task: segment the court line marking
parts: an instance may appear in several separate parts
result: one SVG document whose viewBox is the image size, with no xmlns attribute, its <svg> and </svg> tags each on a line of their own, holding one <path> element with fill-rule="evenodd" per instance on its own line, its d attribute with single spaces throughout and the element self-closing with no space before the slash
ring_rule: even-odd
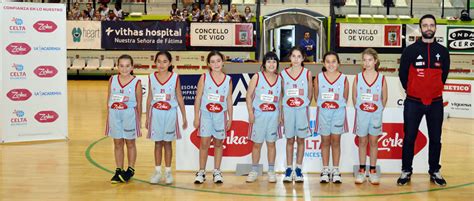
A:
<svg viewBox="0 0 474 201">
<path fill-rule="evenodd" d="M 405 195 L 421 193 L 433 192 L 438 191 L 447 190 L 469 186 L 474 185 L 474 182 L 471 182 L 452 186 L 436 188 L 431 188 L 426 190 L 414 191 L 403 192 L 393 193 L 371 194 L 344 195 L 337 196 L 331 195 L 314 195 L 310 197 L 314 198 L 332 198 L 365 197 L 379 197 L 386 196 Z M 226 195 L 250 196 L 253 197 L 269 197 L 292 198 L 303 198 L 308 197 L 303 195 L 283 195 L 261 194 L 255 194 L 241 193 L 227 192 L 217 191 L 202 189 L 197 189 L 170 185 L 160 184 L 155 185 L 165 187 L 183 190 L 187 190 L 199 192 L 212 193 Z M 114 174 L 114 172 L 104 167 L 98 163 L 92 158 L 90 153 L 93 147 L 100 142 L 108 138 L 104 137 L 97 140 L 90 144 L 87 148 L 85 152 L 85 156 L 88 161 L 93 165 L 98 168 L 104 171 L 109 173 Z M 140 182 L 149 184 L 149 182 L 141 179 L 133 178 L 133 180 Z"/>
</svg>

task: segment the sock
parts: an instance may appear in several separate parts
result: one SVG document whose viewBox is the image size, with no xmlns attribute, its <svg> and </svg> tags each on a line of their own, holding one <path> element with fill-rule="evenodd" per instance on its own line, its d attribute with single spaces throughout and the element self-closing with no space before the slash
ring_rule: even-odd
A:
<svg viewBox="0 0 474 201">
<path fill-rule="evenodd" d="M 288 168 L 291 169 L 292 169 L 292 166 L 287 166 L 287 170 Z"/>
<path fill-rule="evenodd" d="M 339 167 L 338 166 L 334 166 L 333 168 L 333 172 L 339 172 Z"/>
<path fill-rule="evenodd" d="M 259 168 L 258 164 L 256 165 L 252 165 L 252 171 L 257 172 L 258 172 L 258 168 Z"/>
<path fill-rule="evenodd" d="M 329 170 L 329 167 L 327 166 L 323 166 L 323 172 L 325 170 Z"/>
<path fill-rule="evenodd" d="M 274 167 L 275 167 L 274 164 L 269 164 L 268 167 L 268 172 L 275 172 Z"/>
<path fill-rule="evenodd" d="M 157 172 L 161 172 L 161 166 L 155 166 L 155 171 Z"/>
<path fill-rule="evenodd" d="M 300 169 L 302 169 L 302 164 L 297 164 L 296 167 Z"/>
<path fill-rule="evenodd" d="M 171 167 L 165 167 L 165 172 L 168 172 L 166 173 L 171 172 Z"/>
<path fill-rule="evenodd" d="M 376 166 L 370 166 L 370 170 L 376 170 Z"/>
<path fill-rule="evenodd" d="M 360 167 L 358 168 L 365 170 L 366 169 L 366 165 L 360 165 Z"/>
</svg>

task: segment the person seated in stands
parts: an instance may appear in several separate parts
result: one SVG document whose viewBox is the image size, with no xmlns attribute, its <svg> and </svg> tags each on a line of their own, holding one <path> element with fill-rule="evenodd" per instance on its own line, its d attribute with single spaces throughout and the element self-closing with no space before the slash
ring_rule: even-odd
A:
<svg viewBox="0 0 474 201">
<path fill-rule="evenodd" d="M 107 3 L 100 3 L 99 5 L 99 9 L 100 13 L 104 18 L 105 19 L 107 19 L 109 11 L 109 9 Z"/>
<path fill-rule="evenodd" d="M 106 21 L 117 21 L 118 19 L 113 10 L 109 10 L 109 12 L 107 16 Z"/>
<path fill-rule="evenodd" d="M 201 15 L 199 7 L 199 3 L 195 3 L 192 11 L 192 21 L 195 22 L 199 21 L 200 15 Z"/>
<path fill-rule="evenodd" d="M 96 9 L 92 8 L 92 4 L 91 3 L 87 3 L 86 5 L 86 9 L 88 12 L 90 17 L 92 17 L 94 15 L 95 11 L 95 10 Z"/>
<path fill-rule="evenodd" d="M 245 22 L 251 22 L 251 21 L 254 16 L 254 15 L 251 11 L 251 10 L 250 6 L 246 6 L 244 12 L 244 16 Z"/>
<path fill-rule="evenodd" d="M 211 9 L 209 4 L 206 4 L 205 8 L 202 12 L 201 14 L 203 17 L 203 21 L 206 22 L 210 22 L 212 21 L 213 13 Z"/>
<path fill-rule="evenodd" d="M 79 20 L 84 21 L 90 21 L 91 19 L 90 15 L 89 17 L 89 12 L 87 10 L 83 10 L 81 13 L 80 18 L 79 16 Z"/>
<path fill-rule="evenodd" d="M 123 18 L 123 11 L 120 4 L 116 3 L 114 8 L 113 11 L 115 15 L 118 19 L 118 20 L 122 20 Z"/>
<path fill-rule="evenodd" d="M 105 21 L 106 18 L 101 15 L 100 12 L 101 11 L 96 10 L 94 13 L 93 17 L 92 18 L 93 21 Z"/>
<path fill-rule="evenodd" d="M 216 22 L 224 22 L 225 20 L 225 11 L 222 7 L 222 4 L 218 4 L 217 9 L 217 11 L 215 15 L 214 14 L 215 18 L 213 21 Z"/>
<path fill-rule="evenodd" d="M 79 8 L 79 2 L 78 4 L 77 2 L 73 4 L 73 8 L 71 9 L 72 15 L 72 20 L 79 20 L 79 18 L 81 14 L 81 12 Z"/>
<path fill-rule="evenodd" d="M 179 20 L 181 13 L 179 9 L 178 10 L 177 5 L 178 4 L 174 3 L 172 5 L 172 10 L 170 12 L 170 20 L 173 21 L 179 21 Z"/>
<path fill-rule="evenodd" d="M 188 22 L 190 21 L 189 19 L 190 15 L 189 14 L 188 9 L 184 8 L 180 16 L 180 19 L 179 20 L 184 22 Z"/>
<path fill-rule="evenodd" d="M 232 4 L 231 9 L 228 13 L 227 18 L 228 20 L 226 21 L 231 22 L 240 22 L 241 18 L 240 20 L 240 13 L 238 12 L 236 4 Z"/>
</svg>

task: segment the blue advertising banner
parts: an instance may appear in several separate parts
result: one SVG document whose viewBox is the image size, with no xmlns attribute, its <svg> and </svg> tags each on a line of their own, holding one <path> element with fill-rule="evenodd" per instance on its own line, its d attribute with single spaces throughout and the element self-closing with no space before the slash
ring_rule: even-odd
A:
<svg viewBox="0 0 474 201">
<path fill-rule="evenodd" d="M 135 50 L 186 50 L 186 22 L 170 22 L 154 21 L 138 22 L 116 21 L 104 21 L 102 24 L 102 37 L 101 44 L 103 49 L 112 49 Z"/>
</svg>

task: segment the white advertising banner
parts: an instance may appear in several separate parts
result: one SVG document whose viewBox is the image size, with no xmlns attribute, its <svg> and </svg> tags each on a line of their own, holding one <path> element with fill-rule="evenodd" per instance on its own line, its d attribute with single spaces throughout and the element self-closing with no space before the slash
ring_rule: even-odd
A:
<svg viewBox="0 0 474 201">
<path fill-rule="evenodd" d="M 249 47 L 253 46 L 253 25 L 250 23 L 191 23 L 190 30 L 191 46 L 214 47 Z"/>
<path fill-rule="evenodd" d="M 339 47 L 378 47 L 393 48 L 397 48 L 401 47 L 401 25 L 372 24 L 355 24 L 339 23 Z"/>
<path fill-rule="evenodd" d="M 473 81 L 469 80 L 460 80 L 448 79 L 444 87 L 443 95 L 444 103 L 446 104 L 445 109 L 448 113 L 450 117 L 467 118 L 474 119 L 474 114 L 472 104 L 473 106 L 473 94 L 472 89 Z"/>
<path fill-rule="evenodd" d="M 10 142 L 44 140 L 66 139 L 68 135 L 67 90 L 66 54 L 66 9 L 64 4 L 18 3 L 6 2 L 0 4 L 1 38 L 2 87 L 1 94 L 1 125 L 0 142 Z"/>
<path fill-rule="evenodd" d="M 406 27 L 406 35 L 405 39 L 406 43 L 406 46 L 410 45 L 414 43 L 419 39 L 420 39 L 422 35 L 420 31 L 420 28 L 418 24 L 407 24 Z M 437 42 L 446 47 L 446 25 L 437 25 L 436 28 L 435 38 Z"/>
<path fill-rule="evenodd" d="M 383 121 L 383 133 L 379 139 L 378 163 L 381 167 L 383 173 L 399 173 L 401 168 L 402 147 L 404 134 L 403 129 L 403 108 L 386 108 L 384 112 Z M 248 116 L 246 106 L 234 106 L 233 124 L 224 141 L 223 159 L 221 167 L 222 171 L 235 171 L 236 165 L 241 163 L 248 164 L 252 164 L 251 159 L 252 143 L 248 138 Z M 176 170 L 182 170 L 193 171 L 199 169 L 199 146 L 200 140 L 195 129 L 192 127 L 182 131 L 183 139 L 176 141 Z M 358 141 L 355 135 L 351 132 L 353 127 L 354 117 L 354 107 L 347 108 L 347 116 L 349 124 L 349 133 L 343 134 L 341 140 L 341 154 L 340 167 L 342 172 L 353 172 L 353 165 L 358 165 Z M 303 172 L 320 172 L 322 168 L 321 141 L 321 137 L 316 132 L 310 137 L 306 138 L 305 143 L 305 149 L 303 167 Z M 428 169 L 428 142 L 426 122 L 423 118 L 415 145 L 415 155 L 413 165 L 414 173 L 425 173 Z M 286 166 L 286 156 L 285 152 L 286 142 L 285 137 L 277 141 L 276 146 L 277 153 L 275 167 L 277 171 L 284 171 Z M 206 169 L 210 170 L 214 168 L 213 161 L 213 154 L 214 150 L 211 143 Z M 260 164 L 264 164 L 264 170 L 267 170 L 267 156 L 266 145 L 262 149 Z M 315 107 L 311 107 L 310 121 L 311 127 L 314 131 L 316 111 Z M 193 106 L 186 106 L 188 122 L 193 122 Z"/>
<path fill-rule="evenodd" d="M 67 28 L 66 32 L 67 36 L 67 49 L 101 49 L 101 21 L 67 21 Z"/>
</svg>

